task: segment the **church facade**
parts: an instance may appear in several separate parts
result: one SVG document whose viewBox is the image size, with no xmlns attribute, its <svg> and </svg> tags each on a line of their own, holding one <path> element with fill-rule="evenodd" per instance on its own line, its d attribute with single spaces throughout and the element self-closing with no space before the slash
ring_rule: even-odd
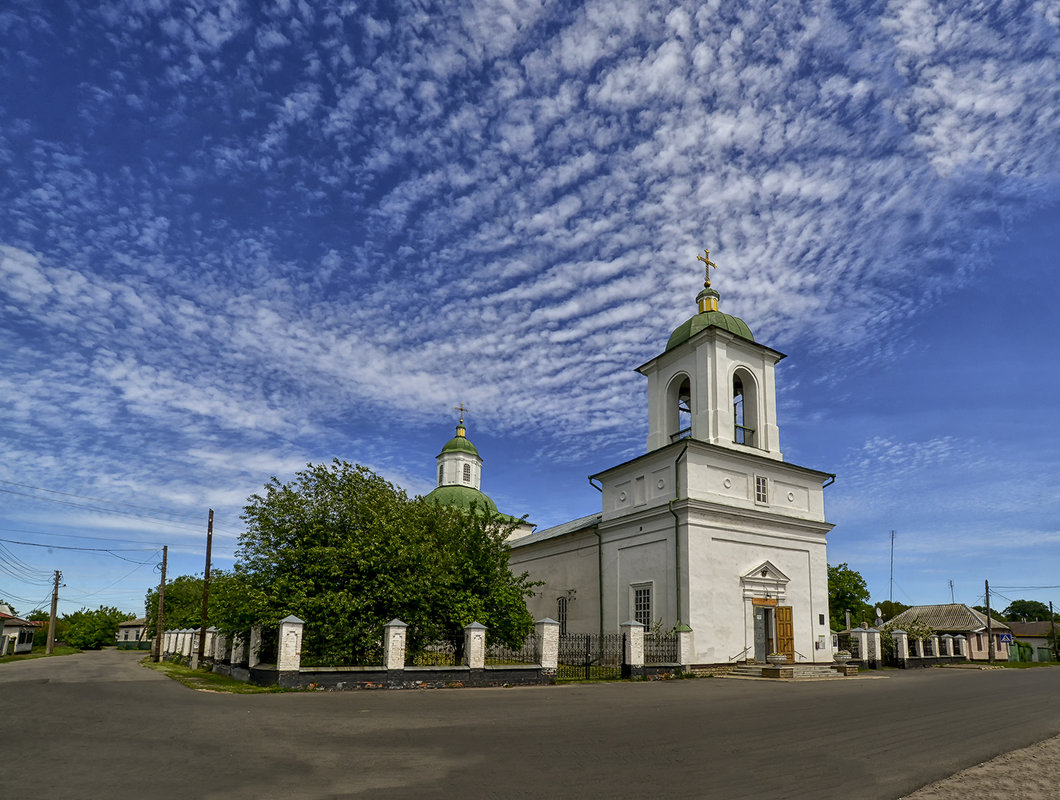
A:
<svg viewBox="0 0 1060 800">
<path fill-rule="evenodd" d="M 535 618 L 556 618 L 565 632 L 613 632 L 631 618 L 657 630 L 692 629 L 695 664 L 720 664 L 763 659 L 771 652 L 784 653 L 790 662 L 832 662 L 828 609 L 826 536 L 832 527 L 824 518 L 823 490 L 836 476 L 784 461 L 780 447 L 774 367 L 785 355 L 756 341 L 745 322 L 718 310 L 719 295 L 709 284 L 709 254 L 707 282 L 697 298 L 698 313 L 674 330 L 663 352 L 637 369 L 648 380 L 648 434 L 645 454 L 590 477 L 601 493 L 601 512 L 510 540 L 510 564 L 513 572 L 526 571 L 542 584 L 527 605 Z"/>
</svg>

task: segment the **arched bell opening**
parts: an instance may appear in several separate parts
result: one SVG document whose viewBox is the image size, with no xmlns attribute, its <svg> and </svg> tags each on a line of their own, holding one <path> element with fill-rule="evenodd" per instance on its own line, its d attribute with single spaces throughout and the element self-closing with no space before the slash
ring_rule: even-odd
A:
<svg viewBox="0 0 1060 800">
<path fill-rule="evenodd" d="M 684 373 L 678 373 L 671 380 L 668 386 L 666 398 L 666 433 L 670 442 L 691 437 L 692 425 L 692 407 L 691 384 L 689 376 Z"/>
<path fill-rule="evenodd" d="M 733 441 L 738 444 L 754 447 L 758 447 L 759 434 L 758 393 L 757 384 L 752 374 L 745 369 L 740 368 L 734 372 L 732 384 L 734 435 Z"/>
</svg>

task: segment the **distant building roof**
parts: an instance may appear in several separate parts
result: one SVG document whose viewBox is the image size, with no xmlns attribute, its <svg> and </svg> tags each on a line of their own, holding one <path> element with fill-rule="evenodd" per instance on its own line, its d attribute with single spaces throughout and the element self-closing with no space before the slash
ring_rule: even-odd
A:
<svg viewBox="0 0 1060 800">
<path fill-rule="evenodd" d="M 602 513 L 594 513 L 547 529 L 541 530 L 529 535 L 510 542 L 509 547 L 514 548 L 535 544 L 541 541 L 593 528 L 599 523 L 602 517 Z"/>
<path fill-rule="evenodd" d="M 1009 622 L 1008 625 L 1015 637 L 1048 637 L 1052 635 L 1053 625 L 1050 621 L 1035 621 L 1033 622 Z M 1060 623 L 1057 623 L 1057 628 L 1060 628 Z"/>
<path fill-rule="evenodd" d="M 894 617 L 891 621 L 900 627 L 916 619 L 934 630 L 942 632 L 955 632 L 978 631 L 987 628 L 987 618 L 984 614 L 963 604 L 944 604 L 938 605 L 913 606 Z M 995 619 L 991 623 L 993 629 L 1009 630 L 1009 626 Z"/>
<path fill-rule="evenodd" d="M 143 627 L 146 623 L 146 619 L 141 617 L 141 618 L 134 619 L 125 621 L 119 624 L 118 628 L 125 627 Z"/>
</svg>

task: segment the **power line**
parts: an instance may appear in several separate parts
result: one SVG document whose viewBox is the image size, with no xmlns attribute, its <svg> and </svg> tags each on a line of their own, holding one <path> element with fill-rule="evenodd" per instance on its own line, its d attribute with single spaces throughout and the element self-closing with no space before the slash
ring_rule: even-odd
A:
<svg viewBox="0 0 1060 800">
<path fill-rule="evenodd" d="M 84 539 L 100 541 L 127 542 L 138 543 L 143 544 L 142 540 L 125 539 L 105 537 L 99 537 L 76 534 L 64 534 L 41 531 L 21 529 L 0 528 L 0 532 L 4 532 L 25 533 L 29 534 L 65 538 Z"/>
<path fill-rule="evenodd" d="M 115 550 L 127 552 L 158 552 L 158 547 L 138 548 L 99 548 L 79 547 L 27 542 L 0 538 L 0 541 L 28 546 L 32 546 L 53 549 L 83 551 L 106 552 L 113 555 Z"/>
<path fill-rule="evenodd" d="M 155 507 L 147 507 L 124 502 L 66 492 L 0 479 L 0 483 L 38 491 L 97 502 L 123 506 L 146 511 L 151 511 L 169 514 L 178 514 L 178 512 L 173 512 Z M 183 516 L 193 516 L 184 512 Z M 0 489 L 0 491 L 8 491 L 6 490 Z"/>
</svg>

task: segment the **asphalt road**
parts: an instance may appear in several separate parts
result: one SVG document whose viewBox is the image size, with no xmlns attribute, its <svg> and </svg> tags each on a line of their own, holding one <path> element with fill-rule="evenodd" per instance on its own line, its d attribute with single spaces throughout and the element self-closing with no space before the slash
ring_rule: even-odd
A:
<svg viewBox="0 0 1060 800">
<path fill-rule="evenodd" d="M 195 692 L 137 665 L 142 653 L 110 651 L 0 665 L 0 725 L 4 746 L 0 796 L 47 798 L 258 798 L 441 797 L 486 798 L 540 797 L 839 798 L 893 798 L 1005 752 L 1060 734 L 1060 668 L 986 671 L 924 670 L 885 673 L 887 677 L 797 684 L 719 679 L 526 688 L 241 695 Z"/>
</svg>

